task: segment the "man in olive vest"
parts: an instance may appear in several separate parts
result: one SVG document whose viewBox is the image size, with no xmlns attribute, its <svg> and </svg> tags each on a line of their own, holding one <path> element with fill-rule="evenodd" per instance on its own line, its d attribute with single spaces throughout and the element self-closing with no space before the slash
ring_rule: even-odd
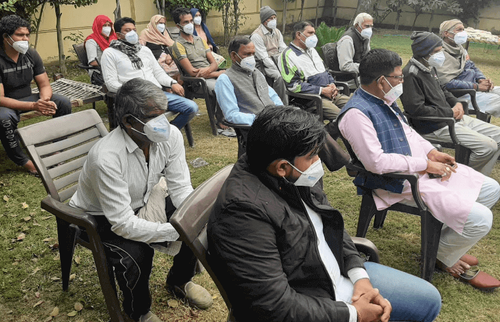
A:
<svg viewBox="0 0 500 322">
<path fill-rule="evenodd" d="M 363 55 L 367 53 L 370 49 L 370 39 L 372 35 L 373 21 L 373 17 L 366 13 L 361 13 L 356 16 L 353 25 L 344 34 L 337 44 L 338 70 L 349 72 L 359 72 L 359 64 Z"/>
<path fill-rule="evenodd" d="M 255 119 L 255 115 L 262 111 L 266 106 L 273 105 L 284 105 L 275 91 L 275 90 L 268 85 L 264 76 L 259 70 L 255 68 L 255 46 L 249 38 L 244 36 L 236 36 L 229 44 L 228 51 L 233 63 L 231 67 L 223 74 L 218 78 L 215 87 L 215 91 L 217 99 L 226 120 L 233 123 L 251 125 Z"/>
<path fill-rule="evenodd" d="M 288 103 L 288 98 L 286 94 L 286 86 L 276 65 L 272 57 L 276 57 L 287 47 L 284 42 L 283 37 L 279 29 L 277 29 L 277 16 L 275 11 L 268 6 L 265 6 L 260 9 L 260 16 L 261 24 L 252 32 L 251 39 L 255 47 L 255 54 L 257 62 L 256 66 L 266 77 L 273 88 L 280 97 L 282 101 L 286 104 Z"/>
</svg>

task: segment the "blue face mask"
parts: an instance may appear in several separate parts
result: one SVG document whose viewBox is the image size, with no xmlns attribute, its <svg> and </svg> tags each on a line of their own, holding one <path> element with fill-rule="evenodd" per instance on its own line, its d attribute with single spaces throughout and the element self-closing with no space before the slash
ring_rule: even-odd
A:
<svg viewBox="0 0 500 322">
<path fill-rule="evenodd" d="M 144 133 L 139 131 L 132 127 L 132 130 L 145 136 L 152 142 L 157 143 L 167 141 L 169 137 L 170 131 L 170 125 L 165 115 L 162 114 L 145 123 L 140 120 L 136 117 L 132 115 L 136 120 L 144 125 L 143 129 Z"/>
<path fill-rule="evenodd" d="M 133 45 L 137 44 L 139 40 L 139 37 L 135 30 L 132 30 L 125 34 L 125 40 L 129 43 Z"/>
</svg>

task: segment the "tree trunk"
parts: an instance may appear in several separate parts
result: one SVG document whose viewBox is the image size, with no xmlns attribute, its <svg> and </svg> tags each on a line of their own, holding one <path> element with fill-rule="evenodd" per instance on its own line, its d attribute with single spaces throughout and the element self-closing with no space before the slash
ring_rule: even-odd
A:
<svg viewBox="0 0 500 322">
<path fill-rule="evenodd" d="M 338 4 L 338 0 L 336 0 L 334 1 L 333 10 L 333 26 L 337 25 L 336 24 L 337 12 Z"/>
<path fill-rule="evenodd" d="M 238 33 L 239 27 L 239 9 L 238 4 L 239 0 L 233 0 L 233 9 L 234 17 L 235 27 L 234 25 L 235 31 L 235 35 L 239 34 Z"/>
<path fill-rule="evenodd" d="M 399 10 L 397 13 L 397 17 L 395 26 L 395 30 L 399 30 L 399 22 L 401 13 Z"/>
<path fill-rule="evenodd" d="M 363 4 L 363 0 L 358 0 L 358 1 L 357 5 L 356 10 L 349 24 L 349 25 L 353 25 L 355 19 L 358 14 L 360 13 L 362 4 Z"/>
<path fill-rule="evenodd" d="M 432 23 L 434 16 L 434 11 L 435 10 L 431 11 L 431 16 L 430 18 L 428 31 L 431 32 L 432 32 Z"/>
<path fill-rule="evenodd" d="M 305 0 L 301 0 L 301 8 L 299 16 L 298 21 L 302 21 L 303 19 L 302 20 L 303 14 L 303 12 Z"/>
<path fill-rule="evenodd" d="M 319 4 L 319 0 L 317 0 L 316 10 L 315 21 L 315 25 L 317 28 L 318 24 L 318 18 Z"/>
<path fill-rule="evenodd" d="M 416 11 L 415 16 L 412 26 L 411 30 L 413 31 L 418 17 L 421 13 L 417 13 Z"/>
<path fill-rule="evenodd" d="M 282 0 L 284 1 L 283 18 L 283 23 L 282 34 L 285 34 L 286 22 L 286 17 L 287 5 L 288 1 L 286 0 Z"/>
<path fill-rule="evenodd" d="M 120 0 L 116 0 L 116 7 L 114 11 L 113 11 L 115 19 L 115 21 L 121 18 L 121 11 Z"/>
<path fill-rule="evenodd" d="M 36 30 L 35 41 L 34 47 L 36 50 L 38 41 L 39 35 L 39 29 L 41 22 L 41 20 L 43 12 L 44 7 L 46 3 L 45 1 L 41 6 L 39 16 L 37 19 L 35 15 L 36 26 Z"/>
<path fill-rule="evenodd" d="M 322 18 L 328 18 L 332 16 L 332 12 L 331 8 L 333 8 L 333 6 L 336 0 L 325 0 L 323 9 Z M 318 5 L 319 7 L 319 4 Z"/>
<path fill-rule="evenodd" d="M 60 19 L 62 14 L 60 8 L 61 7 L 57 4 L 54 5 L 56 17 L 56 29 L 58 46 L 60 71 L 63 75 L 67 75 L 67 69 L 65 63 L 64 47 L 63 42 L 62 36 L 61 23 Z"/>
</svg>

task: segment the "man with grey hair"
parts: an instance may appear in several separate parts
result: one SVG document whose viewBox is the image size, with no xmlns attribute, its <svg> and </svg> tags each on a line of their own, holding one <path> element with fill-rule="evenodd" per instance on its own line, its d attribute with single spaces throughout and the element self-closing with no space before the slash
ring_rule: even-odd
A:
<svg viewBox="0 0 500 322">
<path fill-rule="evenodd" d="M 179 237 L 169 222 L 150 222 L 138 216 L 142 208 L 150 205 L 155 185 L 164 177 L 168 186 L 169 195 L 165 203 L 166 218 L 170 217 L 174 211 L 193 190 L 186 161 L 182 135 L 177 127 L 171 126 L 165 116 L 168 101 L 162 90 L 151 82 L 137 77 L 123 84 L 117 94 L 115 104 L 115 114 L 120 126 L 96 143 L 89 152 L 88 157 L 82 169 L 77 190 L 70 201 L 70 206 L 82 209 L 95 216 L 99 233 L 105 247 L 107 259 L 114 268 L 117 281 L 123 294 L 123 310 L 135 321 L 161 322 L 150 310 L 151 300 L 149 289 L 149 278 L 152 268 L 154 251 L 150 244 L 174 241 Z M 187 299 L 189 303 L 204 310 L 212 305 L 212 297 L 204 288 L 190 281 L 195 274 L 196 258 L 187 245 L 182 244 L 180 251 L 174 258 L 174 263 L 167 277 L 167 288 L 175 295 Z"/>
<path fill-rule="evenodd" d="M 341 109 L 348 101 L 349 97 L 339 93 L 334 83 L 334 79 L 326 69 L 322 60 L 315 48 L 318 41 L 315 31 L 314 25 L 308 21 L 303 21 L 295 24 L 293 28 L 292 37 L 292 41 L 285 51 L 279 56 L 279 67 L 283 78 L 288 89 L 293 92 L 313 94 L 318 94 L 322 96 L 323 106 L 323 119 L 330 121 L 326 128 L 333 138 L 337 137 L 337 131 L 333 122 L 337 117 Z M 317 106 L 311 106 L 310 102 L 306 102 L 307 111 L 315 113 Z"/>
<path fill-rule="evenodd" d="M 367 53 L 370 49 L 370 39 L 372 35 L 373 21 L 373 17 L 367 13 L 359 13 L 356 17 L 353 24 L 344 34 L 337 44 L 338 69 L 336 70 L 359 73 L 359 64 L 363 55 Z"/>
<path fill-rule="evenodd" d="M 251 33 L 251 39 L 255 47 L 256 67 L 269 79 L 270 83 L 285 105 L 288 103 L 288 98 L 286 94 L 286 87 L 279 71 L 273 59 L 286 49 L 286 45 L 283 40 L 283 37 L 280 31 L 277 27 L 277 15 L 275 11 L 268 6 L 265 6 L 260 9 L 260 16 L 261 24 Z"/>
<path fill-rule="evenodd" d="M 451 19 L 440 24 L 440 34 L 443 39 L 443 46 L 445 58 L 444 64 L 436 69 L 441 84 L 446 86 L 447 90 L 460 89 L 476 89 L 476 100 L 481 111 L 489 113 L 500 118 L 500 87 L 494 85 L 491 79 L 487 79 L 485 75 L 479 69 L 469 57 L 467 52 L 462 45 L 467 42 L 468 37 L 463 24 L 459 19 Z"/>
</svg>

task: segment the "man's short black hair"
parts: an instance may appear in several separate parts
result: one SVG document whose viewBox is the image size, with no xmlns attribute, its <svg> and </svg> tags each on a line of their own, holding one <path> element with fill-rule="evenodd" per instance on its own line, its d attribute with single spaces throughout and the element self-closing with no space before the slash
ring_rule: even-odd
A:
<svg viewBox="0 0 500 322">
<path fill-rule="evenodd" d="M 115 21 L 114 26 L 115 33 L 116 32 L 120 32 L 121 34 L 121 30 L 124 24 L 128 23 L 132 23 L 135 27 L 135 22 L 132 18 L 128 17 L 124 17 Z"/>
<path fill-rule="evenodd" d="M 359 69 L 359 73 L 361 84 L 368 85 L 378 78 L 383 75 L 388 75 L 393 72 L 395 68 L 402 65 L 402 60 L 400 56 L 396 53 L 392 51 L 385 49 L 381 49 L 377 48 L 370 51 L 363 56 L 360 62 Z"/>
<path fill-rule="evenodd" d="M 0 21 L 0 33 L 3 39 L 6 35 L 8 36 L 12 36 L 18 28 L 22 27 L 26 27 L 31 34 L 31 30 L 30 23 L 24 19 L 16 15 L 10 15 L 3 17 Z M 3 40 L 1 44 L 3 48 Z"/>
<path fill-rule="evenodd" d="M 296 22 L 298 23 L 294 24 L 291 36 L 293 41 L 296 37 L 297 32 L 303 32 L 307 26 L 310 26 L 314 28 L 314 24 L 312 22 L 308 21 L 303 21 L 299 22 Z"/>
<path fill-rule="evenodd" d="M 234 50 L 234 52 L 238 53 L 239 49 L 242 45 L 248 45 L 251 41 L 250 37 L 248 36 L 235 36 L 231 41 L 229 44 L 228 48 L 228 52 L 230 56 L 232 51 L 233 52 Z"/>
<path fill-rule="evenodd" d="M 284 159 L 293 164 L 295 158 L 306 155 L 313 150 L 315 154 L 323 147 L 326 137 L 326 132 L 323 125 L 315 114 L 307 112 L 296 107 L 290 106 L 268 106 L 258 114 L 248 133 L 246 151 L 249 164 L 253 172 L 259 172 L 263 171 L 274 161 L 280 159 Z"/>
<path fill-rule="evenodd" d="M 191 15 L 191 11 L 186 8 L 181 7 L 173 10 L 171 14 L 175 24 L 179 24 L 182 16 L 187 15 Z"/>
</svg>

